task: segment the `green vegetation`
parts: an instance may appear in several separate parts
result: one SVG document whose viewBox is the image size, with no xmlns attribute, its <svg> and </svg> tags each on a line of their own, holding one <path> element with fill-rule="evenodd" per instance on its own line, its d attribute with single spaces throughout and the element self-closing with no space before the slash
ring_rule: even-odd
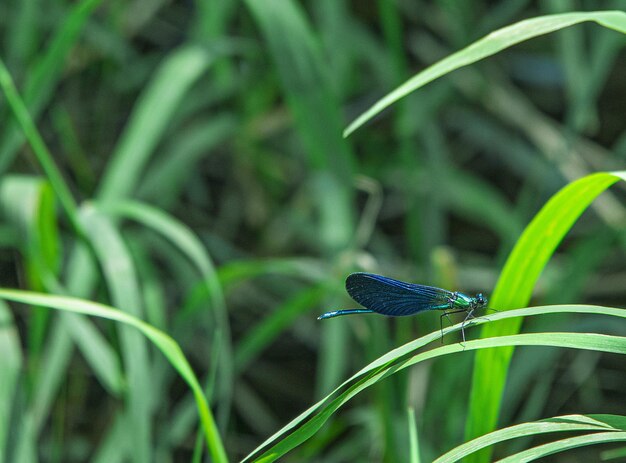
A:
<svg viewBox="0 0 626 463">
<path fill-rule="evenodd" d="M 549 0 L 534 8 L 530 2 L 370 2 L 267 0 L 192 2 L 56 2 L 44 5 L 30 0 L 0 6 L 0 231 L 2 278 L 0 293 L 0 462 L 324 461 L 447 462 L 529 461 L 550 456 L 551 461 L 618 459 L 626 455 L 626 320 L 623 255 L 626 244 L 623 186 L 626 180 L 623 82 L 626 15 L 619 0 L 605 2 L 606 11 L 584 12 L 584 2 Z M 489 296 L 490 310 L 466 326 L 468 341 L 459 343 L 460 323 L 440 329 L 436 313 L 396 319 L 364 314 L 318 322 L 319 313 L 351 305 L 342 284 L 351 271 L 364 271 Z"/>
</svg>

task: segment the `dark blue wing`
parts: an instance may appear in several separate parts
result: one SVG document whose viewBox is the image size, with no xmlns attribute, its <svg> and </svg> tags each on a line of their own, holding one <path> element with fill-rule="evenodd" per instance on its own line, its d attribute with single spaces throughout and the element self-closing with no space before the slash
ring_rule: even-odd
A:
<svg viewBox="0 0 626 463">
<path fill-rule="evenodd" d="M 448 303 L 454 293 L 439 288 L 403 282 L 379 275 L 366 273 L 353 273 L 348 276 L 346 282 L 346 289 L 349 295 L 357 302 L 366 308 L 378 313 L 390 316 L 401 316 L 414 314 L 422 311 L 440 308 Z"/>
</svg>

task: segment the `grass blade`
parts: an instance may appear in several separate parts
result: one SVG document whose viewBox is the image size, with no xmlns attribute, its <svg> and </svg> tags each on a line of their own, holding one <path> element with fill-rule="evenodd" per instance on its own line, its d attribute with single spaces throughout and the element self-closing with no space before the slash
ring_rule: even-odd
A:
<svg viewBox="0 0 626 463">
<path fill-rule="evenodd" d="M 410 463 L 420 463 L 419 444 L 416 422 L 415 421 L 415 411 L 413 407 L 408 407 L 407 412 L 408 423 L 410 442 Z"/>
<path fill-rule="evenodd" d="M 122 323 L 127 326 L 136 328 L 160 350 L 189 386 L 193 392 L 205 433 L 205 439 L 214 462 L 223 463 L 228 461 L 226 454 L 210 410 L 199 383 L 195 375 L 178 344 L 171 337 L 147 324 L 138 318 L 106 305 L 76 298 L 49 295 L 25 291 L 5 289 L 0 289 L 0 298 L 16 302 L 99 317 Z"/>
<path fill-rule="evenodd" d="M 602 433 L 591 434 L 574 437 L 553 442 L 523 451 L 498 461 L 498 463 L 523 463 L 533 461 L 544 457 L 550 455 L 567 450 L 579 447 L 604 443 L 615 442 L 622 442 L 626 441 L 626 432 L 600 432 Z"/>
<path fill-rule="evenodd" d="M 118 231 L 110 220 L 90 205 L 84 208 L 81 215 L 82 223 L 88 237 L 92 244 L 97 258 L 101 265 L 107 286 L 114 304 L 122 310 L 141 319 L 143 312 L 138 282 L 133 262 L 128 250 Z M 151 365 L 145 340 L 137 332 L 123 326 L 120 334 L 122 355 L 128 382 L 127 405 L 129 433 L 132 437 L 134 448 L 133 456 L 136 462 L 147 462 L 152 460 L 152 425 L 151 412 L 155 401 L 153 383 L 150 378 Z"/>
<path fill-rule="evenodd" d="M 598 11 L 594 12 L 576 12 L 543 16 L 522 21 L 493 32 L 463 49 L 430 66 L 407 81 L 378 101 L 369 109 L 349 125 L 344 132 L 344 137 L 348 136 L 376 115 L 400 99 L 430 82 L 459 68 L 469 65 L 523 41 L 586 21 L 593 21 L 603 26 L 626 34 L 626 13 L 619 11 Z"/>
<path fill-rule="evenodd" d="M 0 462 L 9 461 L 7 452 L 7 439 L 14 397 L 15 389 L 19 375 L 22 369 L 22 354 L 19 339 L 14 325 L 13 318 L 8 308 L 4 302 L 0 302 L 0 353 L 0 370 L 2 373 L 0 376 Z"/>
<path fill-rule="evenodd" d="M 218 376 L 220 383 L 219 404 L 229 410 L 232 396 L 233 382 L 233 366 L 230 327 L 223 292 L 212 260 L 201 242 L 190 229 L 168 214 L 149 205 L 134 201 L 121 201 L 110 205 L 105 210 L 114 214 L 134 220 L 162 235 L 181 251 L 197 268 L 207 289 L 213 310 L 214 319 L 214 328 L 221 341 L 220 350 L 220 367 Z"/>
<path fill-rule="evenodd" d="M 84 0 L 78 2 L 73 6 L 54 36 L 49 41 L 50 45 L 41 55 L 38 59 L 34 60 L 34 66 L 25 74 L 26 82 L 23 88 L 24 96 L 24 102 L 33 119 L 36 119 L 51 96 L 62 74 L 68 54 L 76 42 L 83 27 L 96 7 L 100 4 L 101 0 Z M 0 152 L 0 172 L 4 172 L 10 165 L 18 148 L 23 140 L 23 136 L 17 124 L 9 123 L 1 139 Z"/>
<path fill-rule="evenodd" d="M 51 154 L 48 150 L 15 86 L 13 81 L 6 67 L 0 58 L 0 87 L 4 93 L 8 103 L 31 146 L 36 157 L 47 177 L 71 223 L 77 231 L 81 230 L 77 215 L 77 206 L 72 194 L 55 163 Z"/>
<path fill-rule="evenodd" d="M 238 372 L 244 371 L 251 362 L 273 341 L 285 330 L 292 325 L 295 319 L 305 312 L 308 311 L 322 300 L 327 295 L 328 291 L 327 285 L 321 284 L 305 290 L 303 290 L 297 293 L 294 297 L 290 298 L 279 307 L 270 315 L 264 319 L 246 333 L 238 344 L 235 357 L 235 367 Z"/>
<path fill-rule="evenodd" d="M 168 123 L 186 93 L 212 62 L 212 55 L 205 49 L 199 46 L 187 46 L 178 50 L 168 57 L 157 71 L 152 81 L 141 96 L 122 135 L 100 185 L 99 198 L 104 201 L 109 201 L 122 198 L 130 194 L 136 186 L 148 160 L 154 149 L 163 136 Z"/>
<path fill-rule="evenodd" d="M 441 331 L 437 331 L 410 342 L 385 354 L 352 376 L 333 391 L 293 420 L 263 443 L 243 461 L 251 460 L 269 462 L 278 458 L 308 439 L 318 431 L 334 412 L 358 393 L 386 377 L 409 366 L 424 360 L 452 353 L 486 348 L 519 345 L 536 345 L 566 347 L 613 352 L 626 353 L 626 338 L 586 333 L 539 333 L 497 337 L 466 342 L 464 347 L 459 344 L 453 344 L 415 355 L 416 351 L 427 344 L 440 339 Z M 494 322 L 521 316 L 531 316 L 550 313 L 589 313 L 626 318 L 626 310 L 613 308 L 595 306 L 572 305 L 568 306 L 547 306 L 500 312 L 489 316 L 489 320 Z M 461 323 L 443 329 L 444 336 L 461 329 Z M 485 317 L 474 319 L 472 326 L 487 323 Z M 259 457 L 255 458 L 262 450 L 279 439 L 277 443 Z M 285 435 L 297 427 L 297 430 Z"/>
<path fill-rule="evenodd" d="M 491 298 L 490 305 L 501 311 L 528 305 L 536 282 L 548 261 L 563 238 L 578 218 L 597 196 L 619 180 L 626 180 L 626 172 L 592 174 L 571 183 L 554 195 L 530 223 L 517 242 L 506 263 Z M 513 347 L 504 349 L 479 351 L 476 356 L 466 429 L 466 439 L 469 440 L 495 429 L 499 412 L 502 395 Z M 523 319 L 517 318 L 484 327 L 482 336 L 487 337 L 518 333 Z M 468 461 L 488 461 L 490 449 L 486 449 L 469 457 Z"/>
<path fill-rule="evenodd" d="M 591 431 L 605 431 L 610 430 L 617 431 L 624 430 L 626 422 L 623 417 L 612 415 L 566 415 L 539 421 L 519 424 L 495 431 L 474 439 L 459 446 L 436 459 L 433 463 L 453 463 L 461 460 L 480 449 L 511 439 L 533 435 L 556 432 Z M 615 427 L 621 421 L 621 426 Z"/>
</svg>

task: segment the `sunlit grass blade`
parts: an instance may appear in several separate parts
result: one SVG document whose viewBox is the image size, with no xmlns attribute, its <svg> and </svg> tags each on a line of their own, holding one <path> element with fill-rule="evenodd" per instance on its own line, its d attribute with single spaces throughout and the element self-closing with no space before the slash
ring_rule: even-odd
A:
<svg viewBox="0 0 626 463">
<path fill-rule="evenodd" d="M 497 463 L 524 463 L 540 459 L 549 455 L 565 451 L 570 449 L 587 446 L 613 442 L 626 442 L 626 432 L 600 432 L 598 433 L 585 435 L 564 439 L 546 444 L 526 450 L 497 461 Z"/>
<path fill-rule="evenodd" d="M 18 290 L 0 289 L 0 298 L 16 302 L 99 317 L 119 322 L 127 326 L 136 328 L 161 351 L 193 391 L 201 421 L 204 428 L 206 441 L 212 457 L 215 462 L 223 463 L 228 461 L 226 454 L 214 421 L 201 387 L 195 375 L 178 344 L 171 337 L 133 316 L 121 311 L 105 305 L 85 300 L 61 296 L 55 296 Z"/>
<path fill-rule="evenodd" d="M 28 285 L 32 290 L 44 290 L 44 282 L 48 274 L 56 275 L 59 267 L 61 246 L 58 233 L 54 194 L 49 184 L 44 178 L 24 175 L 5 175 L 0 184 L 0 201 L 2 211 L 7 220 L 19 233 L 20 239 L 18 245 L 24 258 L 24 275 Z M 32 361 L 37 362 L 40 358 L 50 314 L 46 311 L 37 311 L 29 317 L 27 342 L 29 355 Z"/>
<path fill-rule="evenodd" d="M 619 11 L 598 11 L 594 12 L 577 12 L 554 15 L 543 16 L 525 20 L 493 32 L 463 49 L 430 66 L 410 79 L 374 104 L 371 108 L 361 115 L 344 130 L 344 137 L 348 136 L 376 115 L 400 99 L 430 82 L 459 68 L 469 65 L 523 41 L 586 21 L 593 21 L 603 26 L 626 34 L 626 13 Z"/>
<path fill-rule="evenodd" d="M 511 439 L 532 435 L 557 432 L 590 431 L 623 431 L 626 427 L 626 418 L 615 415 L 566 415 L 538 421 L 519 424 L 495 431 L 474 439 L 459 446 L 436 459 L 433 463 L 452 463 L 462 460 L 472 453 L 480 449 Z"/>
<path fill-rule="evenodd" d="M 525 230 L 508 258 L 491 298 L 490 306 L 499 310 L 506 310 L 525 306 L 529 303 L 533 289 L 541 273 L 559 244 L 578 218 L 597 196 L 619 180 L 626 180 L 626 172 L 592 174 L 573 182 L 565 187 L 550 199 Z M 476 355 L 465 439 L 469 440 L 495 429 L 503 390 L 513 349 L 509 347 L 505 349 L 480 351 Z M 521 326 L 522 318 L 509 319 L 502 323 L 495 323 L 483 328 L 482 336 L 487 337 L 518 333 Z M 468 457 L 468 461 L 480 462 L 489 461 L 489 448 Z"/>
<path fill-rule="evenodd" d="M 386 377 L 409 366 L 424 360 L 452 353 L 486 348 L 519 345 L 535 345 L 578 348 L 609 352 L 626 353 L 626 338 L 586 333 L 542 333 L 497 337 L 471 341 L 462 344 L 453 344 L 418 354 L 414 353 L 426 344 L 440 339 L 442 333 L 438 330 L 406 344 L 387 353 L 358 372 L 321 400 L 308 409 L 268 439 L 246 457 L 246 461 L 254 458 L 257 461 L 273 461 L 307 440 L 319 430 L 335 411 L 360 392 Z M 581 313 L 600 314 L 622 318 L 626 318 L 626 310 L 606 307 L 577 305 L 575 306 L 549 306 L 521 309 L 490 314 L 488 318 L 480 317 L 473 320 L 472 326 L 521 316 L 531 316 L 552 313 Z M 462 323 L 443 329 L 443 335 L 460 330 Z M 273 446 L 257 457 L 260 452 L 274 442 Z"/>
</svg>

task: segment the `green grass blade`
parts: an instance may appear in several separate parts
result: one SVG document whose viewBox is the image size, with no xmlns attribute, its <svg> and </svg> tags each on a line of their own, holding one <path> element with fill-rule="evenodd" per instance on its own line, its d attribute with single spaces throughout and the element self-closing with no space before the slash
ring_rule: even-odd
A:
<svg viewBox="0 0 626 463">
<path fill-rule="evenodd" d="M 86 235 L 92 244 L 96 257 L 100 263 L 107 286 L 114 304 L 122 310 L 141 319 L 143 312 L 138 282 L 132 258 L 121 236 L 111 220 L 92 206 L 89 205 L 82 210 L 81 219 Z M 120 334 L 122 355 L 128 383 L 127 395 L 128 431 L 133 437 L 134 452 L 133 456 L 137 462 L 147 462 L 152 460 L 152 425 L 151 412 L 155 401 L 153 383 L 150 378 L 151 365 L 145 340 L 139 333 L 124 326 Z"/>
<path fill-rule="evenodd" d="M 15 86 L 13 81 L 6 67 L 0 58 L 0 87 L 4 93 L 8 103 L 31 146 L 36 158 L 47 177 L 71 223 L 77 231 L 81 230 L 77 214 L 77 206 L 72 194 L 55 163 L 51 154 L 48 150 Z"/>
<path fill-rule="evenodd" d="M 319 169 L 330 170 L 348 182 L 351 171 L 352 154 L 348 144 L 341 138 L 341 116 L 338 109 L 340 107 L 330 87 L 329 79 L 316 37 L 306 20 L 302 9 L 298 2 L 281 0 L 267 0 L 263 2 L 248 0 L 246 4 L 253 14 L 268 43 L 286 92 L 301 135 L 306 146 L 311 165 Z"/>
<path fill-rule="evenodd" d="M 142 199 L 149 199 L 150 203 L 169 208 L 176 204 L 181 191 L 192 174 L 193 170 L 198 166 L 200 161 L 211 155 L 214 148 L 223 144 L 227 138 L 232 137 L 236 130 L 236 121 L 231 115 L 224 115 L 201 121 L 179 133 L 177 137 L 163 149 L 163 153 L 148 172 L 144 174 L 143 182 L 139 187 L 137 193 Z"/>
<path fill-rule="evenodd" d="M 103 318 L 122 323 L 127 326 L 136 328 L 160 350 L 189 386 L 194 394 L 201 421 L 204 427 L 206 441 L 213 460 L 220 463 L 228 461 L 226 454 L 210 410 L 197 378 L 179 346 L 171 337 L 147 324 L 138 318 L 106 305 L 85 300 L 61 296 L 56 296 L 24 291 L 5 289 L 0 289 L 0 298 L 17 302 Z"/>
<path fill-rule="evenodd" d="M 118 357 L 114 349 L 106 339 L 89 320 L 74 314 L 62 314 L 62 318 L 65 329 L 65 333 L 69 333 L 92 370 L 103 386 L 108 392 L 115 396 L 120 396 L 123 390 L 124 380 Z"/>
<path fill-rule="evenodd" d="M 30 61 L 32 55 L 40 44 L 41 36 L 41 31 L 37 23 L 37 13 L 39 6 L 39 0 L 25 0 L 17 4 L 13 14 L 7 14 L 7 20 L 6 34 L 3 38 L 3 47 L 5 54 L 7 64 L 9 68 L 23 70 L 24 65 Z"/>
<path fill-rule="evenodd" d="M 556 432 L 595 431 L 605 431 L 610 430 L 617 431 L 624 430 L 626 422 L 623 417 L 611 415 L 567 415 L 539 421 L 519 424 L 495 431 L 474 439 L 459 446 L 436 459 L 433 463 L 451 463 L 459 461 L 476 451 L 489 446 L 511 439 L 533 435 Z M 621 419 L 622 423 L 621 427 L 616 427 L 614 422 Z"/>
<path fill-rule="evenodd" d="M 164 136 L 167 125 L 185 95 L 193 84 L 206 70 L 213 60 L 209 51 L 199 46 L 185 46 L 171 54 L 161 65 L 151 82 L 141 96 L 133 112 L 108 165 L 100 186 L 99 198 L 105 202 L 126 197 L 134 190 L 145 167 L 157 144 Z"/>
<path fill-rule="evenodd" d="M 621 447 L 604 451 L 600 455 L 600 461 L 607 461 L 612 460 L 619 459 L 620 463 L 626 456 L 626 445 L 625 447 Z"/>
<path fill-rule="evenodd" d="M 103 206 L 105 211 L 115 215 L 136 221 L 164 236 L 174 245 L 195 265 L 199 272 L 205 279 L 209 289 L 213 307 L 216 313 L 216 319 L 225 335 L 229 337 L 229 329 L 223 292 L 213 263 L 202 243 L 189 228 L 168 214 L 147 204 L 135 201 L 123 201 Z"/>
<path fill-rule="evenodd" d="M 84 0 L 76 3 L 65 17 L 66 18 L 54 35 L 49 41 L 50 45 L 38 58 L 34 60 L 34 64 L 25 75 L 25 84 L 23 88 L 25 104 L 33 118 L 36 119 L 53 93 L 55 88 L 59 81 L 66 63 L 67 57 L 76 42 L 83 27 L 96 7 L 100 4 L 101 0 Z M 18 125 L 10 122 L 1 138 L 2 142 L 0 146 L 0 172 L 4 172 L 10 165 L 18 148 L 24 139 Z"/>
<path fill-rule="evenodd" d="M 496 463 L 523 463 L 533 461 L 556 453 L 575 448 L 611 442 L 622 442 L 626 441 L 626 432 L 602 432 L 599 433 L 584 435 L 561 440 L 553 442 L 529 449 L 500 460 Z"/>
<path fill-rule="evenodd" d="M 19 375 L 22 369 L 22 357 L 21 348 L 17 331 L 14 325 L 13 317 L 4 302 L 0 302 L 0 353 L 0 370 L 3 374 L 0 374 L 0 463 L 8 461 L 8 455 L 6 454 L 8 433 L 10 428 L 12 408 L 15 399 L 14 398 L 15 389 Z"/>
<path fill-rule="evenodd" d="M 26 259 L 27 274 L 29 287 L 40 290 L 47 287 L 47 283 L 51 278 L 55 279 L 58 272 L 61 245 L 58 235 L 54 202 L 54 196 L 48 182 L 38 177 L 7 175 L 0 185 L 0 202 L 6 216 L 20 233 L 22 252 Z M 118 396 L 122 388 L 122 376 L 117 357 L 111 346 L 89 321 L 72 314 L 63 314 L 63 322 L 71 338 L 75 341 L 101 383 L 107 390 Z M 46 311 L 35 311 L 30 318 L 29 329 L 29 355 L 38 360 L 47 335 L 49 315 Z M 44 362 L 41 372 L 48 366 Z"/>
<path fill-rule="evenodd" d="M 294 448 L 315 434 L 337 409 L 361 391 L 387 376 L 420 361 L 455 352 L 460 352 L 488 347 L 497 347 L 515 345 L 536 345 L 555 346 L 597 350 L 608 352 L 626 352 L 626 338 L 594 334 L 552 333 L 542 333 L 490 338 L 465 343 L 465 349 L 458 343 L 415 355 L 416 351 L 430 342 L 439 341 L 442 332 L 438 330 L 427 335 L 410 342 L 385 354 L 355 374 L 318 402 L 297 417 L 264 442 L 244 460 L 248 461 L 272 443 L 282 439 L 255 461 L 272 461 Z M 472 326 L 517 317 L 538 315 L 552 313 L 579 313 L 600 314 L 622 318 L 626 318 L 626 311 L 622 309 L 595 306 L 572 305 L 568 306 L 547 306 L 506 311 L 490 314 L 488 320 L 484 317 L 473 320 Z M 442 330 L 444 335 L 461 330 L 461 323 Z M 298 428 L 285 437 L 284 436 L 297 427 Z M 330 399 L 337 394 L 336 399 Z"/>
<path fill-rule="evenodd" d="M 527 305 L 530 300 L 534 286 L 542 271 L 558 245 L 577 219 L 599 194 L 619 180 L 626 180 L 626 172 L 592 174 L 569 184 L 552 197 L 528 226 L 516 244 L 507 261 L 490 300 L 490 306 L 502 311 Z M 513 348 L 496 350 L 479 351 L 476 356 L 466 429 L 466 439 L 469 440 L 495 429 L 499 412 L 501 399 Z M 487 326 L 482 330 L 482 336 L 487 337 L 518 333 L 523 319 L 518 318 Z M 469 457 L 468 461 L 489 461 L 489 448 Z"/>
<path fill-rule="evenodd" d="M 235 367 L 238 372 L 242 371 L 273 341 L 286 329 L 293 324 L 296 318 L 312 308 L 322 300 L 328 293 L 328 287 L 324 283 L 299 292 L 295 296 L 289 299 L 279 307 L 271 314 L 251 329 L 248 333 L 244 334 L 242 339 L 237 346 L 235 357 Z"/>
<path fill-rule="evenodd" d="M 69 329 L 63 320 L 59 320 L 51 327 L 37 378 L 37 384 L 32 401 L 32 424 L 35 433 L 39 433 L 50 415 L 53 402 L 63 382 L 70 363 L 73 350 L 73 344 Z"/>
<path fill-rule="evenodd" d="M 380 369 L 357 383 L 334 399 L 317 414 L 291 434 L 283 439 L 260 456 L 256 461 L 270 462 L 279 458 L 315 434 L 338 409 L 363 390 L 385 378 L 414 364 L 444 355 L 455 353 L 460 353 L 472 350 L 508 346 L 541 346 L 564 347 L 614 353 L 626 354 L 626 338 L 592 333 L 536 333 L 534 334 L 524 334 L 467 341 L 464 346 L 454 344 L 431 350 L 397 362 Z"/>
<path fill-rule="evenodd" d="M 598 11 L 594 12 L 576 12 L 554 15 L 543 16 L 525 20 L 503 28 L 493 32 L 463 49 L 430 66 L 407 81 L 375 103 L 371 108 L 361 115 L 344 130 L 344 137 L 348 136 L 376 115 L 400 99 L 430 82 L 459 68 L 469 65 L 523 41 L 568 27 L 582 22 L 593 21 L 603 26 L 626 34 L 626 13 L 619 11 Z"/>
<path fill-rule="evenodd" d="M 22 175 L 5 175 L 0 184 L 0 203 L 2 207 L 3 214 L 18 232 L 20 239 L 18 245 L 24 258 L 25 276 L 28 286 L 34 290 L 43 290 L 43 282 L 48 274 L 56 275 L 60 258 L 60 242 L 58 235 L 54 197 L 53 193 L 48 182 L 38 177 Z M 28 347 L 29 355 L 35 363 L 39 359 L 46 332 L 49 316 L 46 312 L 35 312 L 31 318 L 28 327 Z"/>
<path fill-rule="evenodd" d="M 138 222 L 162 235 L 181 251 L 195 266 L 198 270 L 208 291 L 215 321 L 214 326 L 221 341 L 220 349 L 219 388 L 219 397 L 220 405 L 229 409 L 232 397 L 233 383 L 233 366 L 231 338 L 231 332 L 223 292 L 213 262 L 202 243 L 193 233 L 190 229 L 168 214 L 146 204 L 134 201 L 122 201 L 107 205 L 106 211 Z"/>
<path fill-rule="evenodd" d="M 410 442 L 410 463 L 420 463 L 419 442 L 417 428 L 415 418 L 415 411 L 413 407 L 409 407 L 407 410 L 407 415 L 409 432 Z"/>
<path fill-rule="evenodd" d="M 91 458 L 92 463 L 121 463 L 127 460 L 128 449 L 124 443 L 129 442 L 125 434 L 126 430 L 122 415 L 119 413 L 115 420 L 109 428 L 106 435 L 102 438 L 99 447 Z"/>
</svg>

